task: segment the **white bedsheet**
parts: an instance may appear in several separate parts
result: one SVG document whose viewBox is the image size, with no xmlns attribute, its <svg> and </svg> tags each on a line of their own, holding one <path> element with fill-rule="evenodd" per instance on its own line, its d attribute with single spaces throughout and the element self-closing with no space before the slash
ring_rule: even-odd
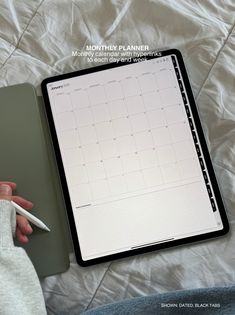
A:
<svg viewBox="0 0 235 315">
<path fill-rule="evenodd" d="M 152 50 L 163 47 L 178 48 L 183 54 L 215 169 L 224 199 L 231 228 L 230 234 L 220 239 L 144 255 L 87 268 L 80 268 L 71 253 L 71 267 L 66 273 L 48 278 L 42 283 L 49 314 L 77 314 L 86 309 L 126 298 L 181 289 L 230 285 L 235 283 L 235 156 L 235 27 L 235 2 L 231 0 L 216 0 L 212 1 L 202 0 L 97 0 L 0 0 L 0 87 L 25 82 L 33 83 L 40 95 L 40 82 L 46 77 L 92 66 L 85 58 L 72 56 L 72 50 L 83 50 L 87 44 L 149 45 Z"/>
</svg>

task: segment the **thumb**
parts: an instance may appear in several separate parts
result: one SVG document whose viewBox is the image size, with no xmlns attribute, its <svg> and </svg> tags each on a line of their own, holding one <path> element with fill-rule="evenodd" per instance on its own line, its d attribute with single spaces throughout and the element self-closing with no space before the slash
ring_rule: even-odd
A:
<svg viewBox="0 0 235 315">
<path fill-rule="evenodd" d="M 0 184 L 0 199 L 5 199 L 10 200 L 12 195 L 12 189 L 9 185 L 5 184 Z"/>
</svg>

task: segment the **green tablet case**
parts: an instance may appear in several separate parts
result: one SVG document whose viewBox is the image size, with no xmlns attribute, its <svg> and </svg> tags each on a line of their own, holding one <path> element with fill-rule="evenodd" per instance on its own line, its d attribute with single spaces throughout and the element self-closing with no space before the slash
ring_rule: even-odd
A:
<svg viewBox="0 0 235 315">
<path fill-rule="evenodd" d="M 66 271 L 69 266 L 69 253 L 72 249 L 70 234 L 62 192 L 52 144 L 47 123 L 42 97 L 37 97 L 34 88 L 28 83 L 8 87 L 0 88 L 0 146 L 1 150 L 0 163 L 0 180 L 13 181 L 17 183 L 17 191 L 13 193 L 26 198 L 34 203 L 34 207 L 31 213 L 43 221 L 51 230 L 51 232 L 46 232 L 33 225 L 33 233 L 28 244 L 23 246 L 31 259 L 39 276 L 43 277 Z M 17 247 L 21 244 L 16 243 Z"/>
</svg>

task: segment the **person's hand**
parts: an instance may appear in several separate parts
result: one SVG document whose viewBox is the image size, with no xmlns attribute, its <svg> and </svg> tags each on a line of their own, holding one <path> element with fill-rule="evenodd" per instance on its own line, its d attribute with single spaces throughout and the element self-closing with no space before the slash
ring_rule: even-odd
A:
<svg viewBox="0 0 235 315">
<path fill-rule="evenodd" d="M 32 209 L 33 205 L 31 202 L 19 196 L 13 196 L 11 191 L 16 189 L 16 184 L 12 182 L 6 182 L 0 181 L 0 200 L 2 199 L 6 200 L 13 201 L 18 204 L 22 207 L 28 210 Z M 28 237 L 33 231 L 27 219 L 22 216 L 18 215 L 16 215 L 16 235 L 18 240 L 22 243 L 26 243 L 29 241 Z"/>
</svg>

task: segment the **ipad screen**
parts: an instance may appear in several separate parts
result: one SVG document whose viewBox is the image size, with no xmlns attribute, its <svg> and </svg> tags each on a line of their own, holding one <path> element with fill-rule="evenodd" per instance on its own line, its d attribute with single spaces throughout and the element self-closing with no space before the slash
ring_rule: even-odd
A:
<svg viewBox="0 0 235 315">
<path fill-rule="evenodd" d="M 82 257 L 84 261 L 105 256 L 219 230 L 224 229 L 210 180 L 184 83 L 176 55 L 170 55 L 112 68 L 50 83 L 47 86 L 50 103 L 72 207 Z"/>
</svg>

